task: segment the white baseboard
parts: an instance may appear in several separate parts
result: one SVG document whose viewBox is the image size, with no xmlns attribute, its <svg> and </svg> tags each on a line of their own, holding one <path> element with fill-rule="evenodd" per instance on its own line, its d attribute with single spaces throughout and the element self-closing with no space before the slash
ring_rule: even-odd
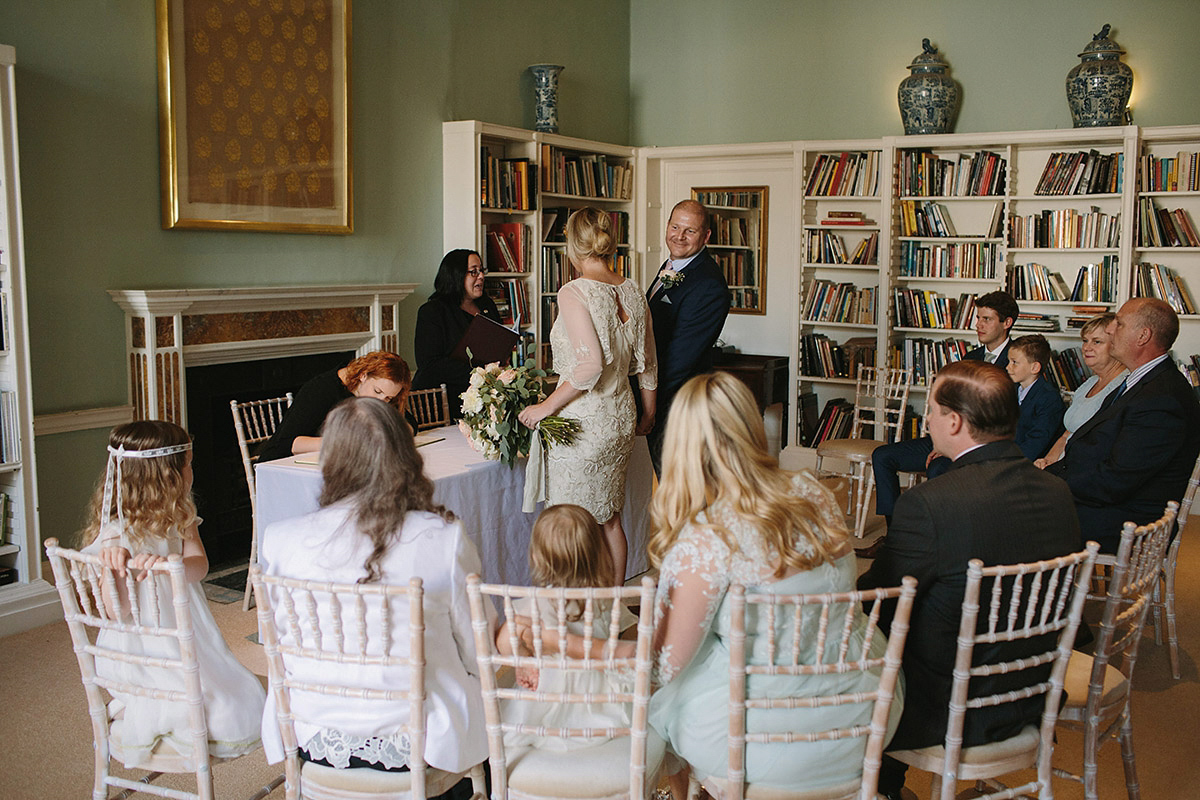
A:
<svg viewBox="0 0 1200 800">
<path fill-rule="evenodd" d="M 0 637 L 6 636 L 54 622 L 62 619 L 62 610 L 57 591 L 52 584 L 40 579 L 26 584 L 14 584 L 0 588 Z"/>
</svg>

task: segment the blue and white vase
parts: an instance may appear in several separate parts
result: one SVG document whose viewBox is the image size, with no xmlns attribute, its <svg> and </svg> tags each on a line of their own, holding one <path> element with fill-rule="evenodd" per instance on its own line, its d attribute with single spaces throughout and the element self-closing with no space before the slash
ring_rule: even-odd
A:
<svg viewBox="0 0 1200 800">
<path fill-rule="evenodd" d="M 1082 62 L 1070 71 L 1066 80 L 1066 92 L 1075 128 L 1124 125 L 1133 83 L 1132 70 L 1119 59 L 1124 52 L 1109 36 L 1110 25 L 1106 24 L 1079 56 Z"/>
<path fill-rule="evenodd" d="M 558 85 L 558 76 L 565 67 L 558 65 L 544 64 L 532 65 L 528 68 L 533 75 L 535 92 L 535 130 L 541 132 L 558 133 L 558 97 L 557 93 Z"/>
<path fill-rule="evenodd" d="M 898 91 L 898 103 L 906 135 L 952 133 L 959 107 L 959 89 L 957 84 L 947 73 L 948 65 L 931 44 L 929 39 L 922 39 L 923 50 L 908 67 L 912 73 L 900 83 Z"/>
</svg>

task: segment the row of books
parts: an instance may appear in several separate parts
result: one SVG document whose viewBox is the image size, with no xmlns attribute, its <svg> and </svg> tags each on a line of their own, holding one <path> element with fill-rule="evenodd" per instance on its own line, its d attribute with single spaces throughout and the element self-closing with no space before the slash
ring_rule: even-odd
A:
<svg viewBox="0 0 1200 800">
<path fill-rule="evenodd" d="M 947 364 L 960 360 L 978 344 L 960 339 L 941 339 L 907 338 L 893 345 L 889 353 L 888 366 L 901 369 L 912 369 L 914 386 L 927 386 L 931 377 Z"/>
<path fill-rule="evenodd" d="M 803 442 L 806 446 L 815 447 L 829 440 L 844 438 L 849 438 L 853 422 L 854 404 L 843 398 L 833 398 L 828 401 L 812 431 L 805 430 L 802 436 Z"/>
<path fill-rule="evenodd" d="M 759 239 L 759 221 L 757 217 L 753 218 L 733 217 L 710 214 L 711 244 L 725 246 L 750 247 L 756 246 Z"/>
<path fill-rule="evenodd" d="M 520 279 L 504 279 L 498 280 L 492 279 L 485 282 L 485 292 L 495 303 L 500 316 L 501 323 L 508 326 L 529 324 L 532 320 L 525 281 Z"/>
<path fill-rule="evenodd" d="M 999 245 L 993 242 L 969 242 L 937 244 L 904 240 L 901 244 L 901 260 L 899 271 L 900 277 L 966 278 L 991 280 L 997 278 L 997 265 L 1002 260 Z"/>
<path fill-rule="evenodd" d="M 593 153 L 579 154 L 565 151 L 544 143 L 541 147 L 541 158 L 543 178 L 542 187 L 545 192 L 588 197 L 629 200 L 632 194 L 633 166 L 623 161 L 609 163 L 607 155 Z"/>
<path fill-rule="evenodd" d="M 978 151 L 973 154 L 962 153 L 953 159 L 941 158 L 932 152 L 921 150 L 901 150 L 898 168 L 900 185 L 899 193 L 904 196 L 921 197 L 944 196 L 984 196 L 1003 195 L 1006 187 L 1006 159 L 999 154 L 987 151 Z"/>
<path fill-rule="evenodd" d="M 1081 348 L 1075 347 L 1066 349 L 1053 355 L 1046 377 L 1061 391 L 1074 391 L 1093 374 L 1083 361 Z"/>
<path fill-rule="evenodd" d="M 858 288 L 853 283 L 838 283 L 821 279 L 814 279 L 806 289 L 802 309 L 802 319 L 806 321 L 858 324 L 876 324 L 877 299 L 878 289 L 874 287 Z"/>
<path fill-rule="evenodd" d="M 975 309 L 975 295 L 965 293 L 956 299 L 927 290 L 897 288 L 893 290 L 893 305 L 897 327 L 964 330 L 974 327 Z"/>
<path fill-rule="evenodd" d="M 565 228 L 569 215 L 577 209 L 563 206 L 545 207 L 542 212 L 542 238 L 544 242 L 555 243 L 562 243 L 566 242 Z M 629 213 L 624 211 L 610 211 L 608 214 L 616 241 L 621 244 L 628 244 L 630 240 L 629 231 Z"/>
<path fill-rule="evenodd" d="M 1200 239 L 1187 211 L 1181 208 L 1173 211 L 1158 208 L 1153 198 L 1143 197 L 1138 200 L 1138 244 L 1143 247 L 1200 247 Z"/>
<path fill-rule="evenodd" d="M 728 208 L 740 208 L 751 209 L 760 207 L 760 203 L 764 198 L 764 192 L 760 190 L 746 191 L 725 191 L 713 190 L 695 192 L 695 199 L 702 204 L 709 207 L 714 206 Z"/>
<path fill-rule="evenodd" d="M 1046 333 L 1059 331 L 1059 322 L 1056 316 L 1026 312 L 1020 312 L 1012 327 L 1012 332 L 1029 333 Z"/>
<path fill-rule="evenodd" d="M 545 247 L 542 251 L 541 280 L 542 293 L 555 293 L 566 283 L 575 277 L 574 270 L 569 261 L 564 247 Z M 632 259 L 628 254 L 619 252 L 613 256 L 612 269 L 618 274 L 629 278 L 632 270 Z"/>
<path fill-rule="evenodd" d="M 541 319 L 540 323 L 541 333 L 541 360 L 542 368 L 551 372 L 553 368 L 552 359 L 552 351 L 550 343 L 550 332 L 558 314 L 558 304 L 556 295 L 543 295 L 541 299 Z"/>
<path fill-rule="evenodd" d="M 857 226 L 876 225 L 875 221 L 866 217 L 865 212 L 848 210 L 829 210 L 824 219 L 820 220 L 820 224 L 826 226 Z"/>
<path fill-rule="evenodd" d="M 0 396 L 0 462 L 11 463 L 19 461 L 21 457 L 20 442 L 18 430 L 17 396 L 15 391 L 1 391 Z"/>
<path fill-rule="evenodd" d="M 728 287 L 747 287 L 758 288 L 760 284 L 758 269 L 754 253 L 749 251 L 709 251 L 723 271 Z"/>
<path fill-rule="evenodd" d="M 1172 268 L 1160 264 L 1142 263 L 1137 265 L 1136 280 L 1136 296 L 1147 297 L 1155 297 L 1166 301 L 1179 314 L 1197 314 L 1197 306 L 1184 281 Z"/>
<path fill-rule="evenodd" d="M 1091 212 L 1081 212 L 1075 209 L 1045 209 L 1038 213 L 1027 216 L 1012 215 L 1010 219 L 1009 236 L 1010 247 L 1022 248 L 1114 248 L 1119 246 L 1120 234 L 1120 212 L 1110 215 L 1093 206 Z"/>
<path fill-rule="evenodd" d="M 1191 354 L 1189 361 L 1185 362 L 1180 365 L 1181 370 L 1188 379 L 1195 391 L 1200 395 L 1200 355 Z"/>
<path fill-rule="evenodd" d="M 537 165 L 526 158 L 503 158 L 493 155 L 486 145 L 481 148 L 481 205 L 486 208 L 521 210 L 536 210 Z"/>
<path fill-rule="evenodd" d="M 1200 191 L 1200 153 L 1179 151 L 1175 157 L 1158 157 L 1151 155 L 1143 155 L 1140 160 L 1139 181 L 1139 191 Z"/>
<path fill-rule="evenodd" d="M 867 237 L 859 242 L 852 253 L 848 254 L 843 238 L 832 231 L 818 230 L 809 230 L 806 235 L 806 261 L 813 263 L 871 265 L 878 264 L 878 246 L 879 236 L 878 232 L 873 232 Z"/>
<path fill-rule="evenodd" d="M 837 155 L 829 154 L 818 155 L 810 169 L 805 188 L 805 196 L 857 196 L 864 197 L 877 196 L 879 189 L 879 151 L 843 152 Z"/>
<path fill-rule="evenodd" d="M 858 364 L 875 365 L 875 337 L 853 337 L 840 345 L 824 334 L 805 334 L 800 337 L 800 346 L 801 374 L 808 377 L 825 378 L 850 378 L 856 376 Z"/>
<path fill-rule="evenodd" d="M 1114 256 L 1105 256 L 1102 262 L 1082 265 L 1077 272 L 1073 288 L 1069 286 L 1060 273 L 1051 271 L 1044 265 L 1033 263 L 1012 266 L 1008 270 L 1006 278 L 1006 291 L 1018 300 L 1048 301 L 1115 302 L 1118 257 Z"/>
<path fill-rule="evenodd" d="M 532 248 L 530 227 L 524 223 L 509 222 L 507 223 L 494 223 L 485 225 L 486 257 L 486 267 L 491 272 L 529 272 L 529 254 Z"/>
<path fill-rule="evenodd" d="M 1122 189 L 1124 153 L 1103 154 L 1093 149 L 1086 152 L 1055 152 L 1050 155 L 1034 193 L 1038 195 L 1074 195 L 1120 193 Z"/>
<path fill-rule="evenodd" d="M 949 211 L 944 205 L 930 201 L 899 200 L 902 236 L 943 237 L 952 237 L 958 235 L 950 216 Z"/>
<path fill-rule="evenodd" d="M 763 311 L 761 300 L 761 293 L 758 288 L 750 287 L 730 287 L 731 299 L 731 309 L 736 310 Z"/>
</svg>

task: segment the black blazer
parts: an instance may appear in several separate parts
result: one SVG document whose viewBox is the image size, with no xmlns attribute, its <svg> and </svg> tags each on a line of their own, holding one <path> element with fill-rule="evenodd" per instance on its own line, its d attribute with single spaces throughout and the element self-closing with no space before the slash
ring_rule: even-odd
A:
<svg viewBox="0 0 1200 800">
<path fill-rule="evenodd" d="M 1036 468 L 1011 440 L 989 443 L 960 457 L 945 474 L 927 481 L 902 494 L 896 504 L 885 542 L 871 568 L 859 580 L 860 589 L 898 585 L 906 574 L 918 579 L 917 596 L 904 652 L 905 702 L 902 717 L 889 749 L 918 748 L 942 743 L 945 737 L 957 635 L 969 559 L 979 558 L 987 565 L 1033 561 L 1066 555 L 1079 549 L 1078 522 L 1072 510 L 1070 492 L 1063 481 Z M 1022 702 L 969 711 L 964 729 L 964 744 L 971 746 L 1007 738 L 1040 718 L 1044 698 L 1038 696 Z M 1049 664 L 1043 676 L 1034 679 L 1032 671 L 972 682 L 971 695 L 1008 690 L 1049 677 Z M 1015 658 L 1035 651 L 1028 641 L 975 648 L 978 656 Z M 890 625 L 890 618 L 881 619 L 881 625 Z"/>
<path fill-rule="evenodd" d="M 1124 521 L 1146 524 L 1160 518 L 1168 500 L 1181 501 L 1200 450 L 1200 404 L 1192 387 L 1168 357 L 1106 408 L 1081 425 L 1068 440 L 1063 458 L 1046 469 L 1064 479 L 1071 488 L 1084 538 L 1099 541 L 1103 552 L 1116 553 Z"/>
<path fill-rule="evenodd" d="M 466 391 L 472 366 L 464 359 L 454 359 L 451 355 L 472 321 L 472 315 L 462 309 L 434 297 L 423 304 L 418 310 L 414 342 L 416 369 L 412 383 L 412 389 L 438 388 L 443 382 L 447 387 L 451 415 L 457 419 L 461 414 L 461 394 Z M 492 299 L 485 294 L 475 302 L 481 314 L 497 322 L 501 321 L 499 313 Z"/>
<path fill-rule="evenodd" d="M 986 349 L 983 345 L 979 345 L 966 353 L 963 358 L 969 360 L 986 361 L 985 357 Z M 1008 353 L 1012 338 L 1010 336 L 1001 352 L 994 363 L 998 367 L 1005 368 L 1008 362 Z"/>
<path fill-rule="evenodd" d="M 1024 401 L 1020 406 L 1020 413 L 1016 429 L 1015 442 L 1028 459 L 1033 460 L 1043 457 L 1062 432 L 1065 407 L 1058 389 L 1045 378 L 1039 378 L 1031 385 Z"/>
<path fill-rule="evenodd" d="M 674 394 L 688 378 L 712 370 L 711 349 L 723 328 L 731 303 L 730 295 L 722 270 L 705 247 L 683 271 L 684 279 L 675 287 L 662 290 L 652 298 L 648 295 L 655 339 L 658 364 L 658 420 L 665 421 L 666 408 Z"/>
</svg>

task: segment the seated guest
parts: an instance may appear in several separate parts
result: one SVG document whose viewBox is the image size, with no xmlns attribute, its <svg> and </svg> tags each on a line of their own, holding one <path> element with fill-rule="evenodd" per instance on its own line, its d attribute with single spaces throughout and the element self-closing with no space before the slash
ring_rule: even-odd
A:
<svg viewBox="0 0 1200 800">
<path fill-rule="evenodd" d="M 977 361 L 960 361 L 941 369 L 931 389 L 928 422 L 935 449 L 952 457 L 950 469 L 899 496 L 887 538 L 870 569 L 857 581 L 860 589 L 897 585 L 906 574 L 918 578 L 917 594 L 903 657 L 906 697 L 902 718 L 888 749 L 907 750 L 942 744 L 946 733 L 959 622 L 969 559 L 980 558 L 986 566 L 1059 557 L 1079 549 L 1079 525 L 1070 507 L 1070 493 L 1064 482 L 1034 467 L 1013 441 L 1019 412 L 1015 385 L 1001 368 Z M 1021 702 L 967 711 L 963 735 L 965 747 L 1007 739 L 1040 719 L 1044 699 L 1040 695 Z M 885 755 L 878 790 L 890 800 L 898 800 L 904 781 L 905 765 Z M 981 694 L 1018 689 L 1034 676 L 1024 672 L 1016 676 L 999 675 L 974 681 L 971 688 Z M 991 644 L 987 658 L 1014 659 L 1033 651 L 1029 642 Z M 886 614 L 879 622 L 886 631 L 891 621 Z"/>
<path fill-rule="evenodd" d="M 1106 328 L 1117 316 L 1112 313 L 1103 313 L 1089 320 L 1081 329 L 1082 344 L 1081 349 L 1083 363 L 1094 373 L 1073 392 L 1071 404 L 1067 407 L 1063 419 L 1065 430 L 1043 459 L 1036 459 L 1034 464 L 1041 468 L 1060 459 L 1071 434 L 1098 411 L 1106 398 L 1117 388 L 1128 373 L 1121 363 L 1113 358 L 1110 351 L 1111 340 Z"/>
<path fill-rule="evenodd" d="M 851 591 L 857 570 L 842 514 L 832 494 L 808 472 L 783 473 L 768 453 L 762 420 L 748 387 L 728 373 L 717 372 L 691 378 L 673 399 L 664 438 L 662 481 L 652 500 L 653 535 L 648 546 L 651 562 L 661 569 L 655 611 L 655 670 L 660 687 L 650 702 L 650 724 L 667 742 L 671 752 L 702 774 L 725 777 L 727 763 L 729 660 L 725 643 L 731 631 L 726 592 L 732 583 L 745 584 L 750 591 L 795 594 Z M 861 774 L 865 739 L 747 746 L 746 779 L 753 783 L 797 792 L 819 789 L 854 780 Z M 747 689 L 751 697 L 800 691 L 809 696 L 871 690 L 871 677 L 858 673 L 853 676 L 750 676 Z M 857 704 L 782 712 L 759 712 L 758 726 L 794 730 L 800 714 L 805 728 L 869 723 L 870 705 Z M 815 660 L 813 637 L 792 644 L 792 626 L 780 624 L 774 632 L 783 651 L 798 647 L 801 659 Z M 765 616 L 747 622 L 747 652 L 757 652 L 769 630 Z M 671 783 L 675 798 L 686 795 L 686 767 L 675 762 Z M 874 638 L 869 657 L 879 657 L 887 645 L 882 636 Z M 854 623 L 861 634 L 867 619 L 860 613 Z M 902 699 L 898 694 L 891 722 L 896 723 Z"/>
<path fill-rule="evenodd" d="M 1016 429 L 1015 442 L 1025 455 L 1032 460 L 1039 458 L 1048 450 L 1062 429 L 1064 406 L 1059 391 L 1046 376 L 1052 356 L 1052 351 L 1045 337 L 1039 333 L 1015 338 L 1009 349 L 1009 359 L 1006 370 L 1018 388 L 1019 416 Z"/>
<path fill-rule="evenodd" d="M 414 346 L 416 373 L 413 380 L 413 389 L 431 389 L 446 384 L 452 418 L 461 416 L 461 394 L 467 390 L 471 364 L 464 358 L 454 358 L 453 353 L 474 317 L 480 314 L 499 323 L 500 316 L 495 304 L 484 292 L 486 270 L 478 253 L 465 249 L 455 249 L 446 254 L 440 264 L 434 283 L 434 294 L 418 309 Z"/>
<path fill-rule="evenodd" d="M 890 519 L 896 499 L 900 493 L 899 472 L 924 472 L 931 478 L 943 473 L 949 468 L 950 460 L 940 453 L 935 452 L 931 439 L 927 436 L 917 439 L 899 441 L 876 448 L 871 456 L 876 488 L 876 513 Z M 964 359 L 993 363 L 1002 368 L 1008 364 L 1009 333 L 1013 324 L 1019 315 L 1019 305 L 1007 292 L 995 291 L 976 298 L 976 332 L 981 345 L 965 354 Z M 876 548 L 867 548 L 858 552 L 861 556 L 870 557 Z"/>
<path fill-rule="evenodd" d="M 260 543 L 259 562 L 265 574 L 304 580 L 405 585 L 415 576 L 424 584 L 427 736 L 423 757 L 431 767 L 459 774 L 485 759 L 488 748 L 466 588 L 466 575 L 482 571 L 479 556 L 452 513 L 433 502 L 433 483 L 426 477 L 409 428 L 394 407 L 370 398 L 352 398 L 336 406 L 325 423 L 321 463 L 323 483 L 318 512 L 268 525 Z M 383 700 L 292 692 L 291 703 L 301 758 L 337 768 L 362 767 L 391 772 L 408 769 L 408 665 L 381 668 L 377 665 L 291 659 L 295 677 L 319 683 L 329 670 L 336 670 L 340 681 L 370 686 L 385 685 L 400 692 L 399 699 Z M 262 723 L 264 749 L 271 764 L 284 758 L 274 694 L 270 692 Z M 404 656 L 409 640 L 409 614 L 395 602 L 389 619 L 393 654 Z M 286 608 L 279 601 L 275 606 L 282 648 L 291 643 Z M 368 625 L 379 626 L 382 611 L 377 597 L 367 599 Z M 317 613 L 324 618 L 335 612 L 326 596 L 319 596 Z M 353 624 L 353 608 L 342 609 L 346 629 Z"/>
<path fill-rule="evenodd" d="M 291 407 L 287 409 L 276 431 L 259 452 L 259 462 L 317 451 L 321 448 L 320 429 L 327 415 L 338 403 L 351 397 L 372 397 L 404 409 L 411 382 L 409 368 L 403 359 L 392 353 L 377 351 L 355 359 L 344 367 L 319 374 L 304 384 L 297 393 Z M 416 428 L 410 419 L 410 427 Z"/>
<path fill-rule="evenodd" d="M 1109 327 L 1111 356 L 1131 372 L 1097 413 L 1079 427 L 1067 442 L 1062 459 L 1047 467 L 1047 471 L 1063 478 L 1071 488 L 1084 539 L 1099 541 L 1102 552 L 1116 553 L 1124 521 L 1145 524 L 1157 519 L 1168 501 L 1182 499 L 1200 448 L 1200 404 L 1193 389 L 1171 359 L 1169 351 L 1179 331 L 1178 317 L 1166 302 L 1151 298 L 1133 298 L 1124 304 Z"/>
</svg>

